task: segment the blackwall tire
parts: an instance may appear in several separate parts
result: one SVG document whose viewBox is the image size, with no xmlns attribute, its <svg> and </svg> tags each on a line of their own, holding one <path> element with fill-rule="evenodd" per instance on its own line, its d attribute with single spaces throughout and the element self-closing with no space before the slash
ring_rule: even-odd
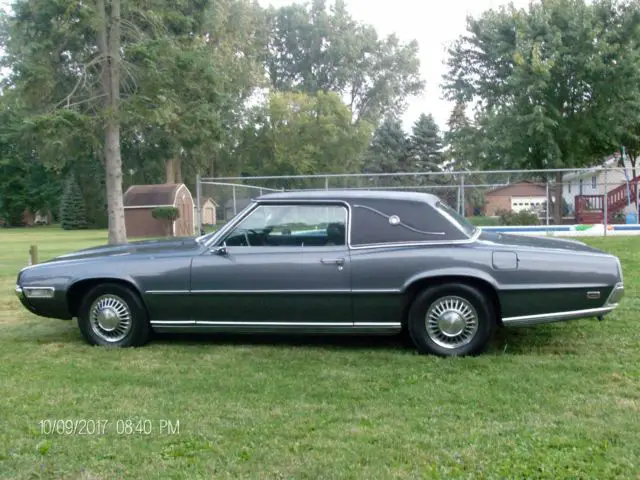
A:
<svg viewBox="0 0 640 480">
<path fill-rule="evenodd" d="M 432 354 L 440 356 L 457 356 L 476 355 L 484 352 L 489 345 L 497 324 L 493 305 L 479 289 L 466 284 L 450 283 L 431 287 L 419 293 L 411 305 L 408 315 L 408 330 L 414 344 L 420 354 Z"/>
<path fill-rule="evenodd" d="M 94 287 L 85 295 L 79 308 L 78 323 L 81 333 L 89 344 L 117 347 L 132 347 L 145 345 L 149 339 L 151 330 L 146 310 L 138 294 L 132 289 L 118 283 L 105 283 Z"/>
</svg>

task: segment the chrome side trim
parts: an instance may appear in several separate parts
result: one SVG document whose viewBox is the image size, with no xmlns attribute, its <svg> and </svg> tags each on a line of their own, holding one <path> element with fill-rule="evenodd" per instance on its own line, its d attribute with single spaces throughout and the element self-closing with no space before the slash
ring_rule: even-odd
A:
<svg viewBox="0 0 640 480">
<path fill-rule="evenodd" d="M 352 327 L 354 323 L 348 322 L 258 322 L 236 321 L 197 321 L 196 324 L 203 326 L 248 326 L 255 327 L 264 326 L 268 327 L 275 326 L 310 327 Z"/>
<path fill-rule="evenodd" d="M 307 290 L 303 289 L 295 290 L 232 290 L 221 290 L 192 290 L 190 294 L 325 294 L 329 293 L 338 294 L 348 294 L 352 292 L 348 289 L 329 289 Z"/>
<path fill-rule="evenodd" d="M 403 242 L 370 244 L 366 244 L 354 246 L 349 243 L 349 248 L 352 250 L 375 249 L 380 248 L 397 248 L 419 246 L 446 245 L 462 245 L 475 243 L 481 234 L 481 230 L 479 228 L 474 235 L 466 239 L 454 240 L 434 240 L 414 242 Z"/>
<path fill-rule="evenodd" d="M 160 320 L 156 320 L 154 321 L 150 321 L 151 326 L 152 325 L 174 326 L 177 326 L 196 325 L 196 321 L 172 321 Z"/>
<path fill-rule="evenodd" d="M 144 292 L 145 294 L 156 295 L 164 295 L 183 294 L 188 294 L 191 292 L 188 290 L 148 290 Z"/>
<path fill-rule="evenodd" d="M 145 294 L 158 295 L 200 294 L 328 294 L 332 293 L 339 294 L 397 294 L 402 293 L 402 290 L 396 289 L 359 289 L 355 290 L 343 289 L 293 289 L 289 290 L 277 289 L 249 290 L 218 289 L 220 290 L 151 290 L 145 291 Z"/>
<path fill-rule="evenodd" d="M 603 307 L 581 310 L 541 314 L 510 317 L 503 318 L 502 320 L 504 327 L 519 326 L 525 326 L 556 322 L 577 319 L 595 317 L 609 313 L 617 307 L 612 305 L 612 306 Z"/>
<path fill-rule="evenodd" d="M 190 325 L 207 326 L 221 326 L 258 327 L 262 326 L 269 327 L 281 326 L 300 327 L 345 327 L 349 328 L 353 327 L 358 328 L 401 328 L 401 322 L 387 322 L 383 323 L 369 322 L 358 322 L 354 323 L 348 322 L 257 322 L 235 321 L 151 321 L 151 325 L 166 326 L 186 326 Z"/>
<path fill-rule="evenodd" d="M 401 325 L 402 326 L 400 322 L 387 322 L 383 323 L 369 322 L 355 322 L 353 327 L 367 328 L 374 327 L 397 328 L 401 328 Z"/>
</svg>

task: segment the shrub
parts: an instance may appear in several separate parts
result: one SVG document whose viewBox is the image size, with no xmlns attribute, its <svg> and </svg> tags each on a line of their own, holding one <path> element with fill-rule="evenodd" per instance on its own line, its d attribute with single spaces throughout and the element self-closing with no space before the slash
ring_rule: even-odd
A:
<svg viewBox="0 0 640 480">
<path fill-rule="evenodd" d="M 496 212 L 499 216 L 499 225 L 515 226 L 538 225 L 540 224 L 539 218 L 536 214 L 532 212 L 527 210 L 523 210 L 519 212 L 515 212 L 511 210 L 501 210 Z"/>
<path fill-rule="evenodd" d="M 473 225 L 481 227 L 482 226 L 499 226 L 499 218 L 492 216 L 472 216 L 467 218 Z"/>
<path fill-rule="evenodd" d="M 86 206 L 79 186 L 73 174 L 69 174 L 66 180 L 60 208 L 60 222 L 63 229 L 68 230 L 86 229 L 88 227 L 87 223 Z"/>
<path fill-rule="evenodd" d="M 171 235 L 171 225 L 174 221 L 180 217 L 180 212 L 178 208 L 174 207 L 157 207 L 152 209 L 151 213 L 154 219 L 163 220 L 166 222 L 166 235 L 169 236 Z"/>
</svg>

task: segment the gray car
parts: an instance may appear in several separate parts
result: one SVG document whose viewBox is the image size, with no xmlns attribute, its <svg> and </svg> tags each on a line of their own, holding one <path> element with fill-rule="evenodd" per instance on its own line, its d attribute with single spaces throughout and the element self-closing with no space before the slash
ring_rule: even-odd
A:
<svg viewBox="0 0 640 480">
<path fill-rule="evenodd" d="M 25 308 L 39 316 L 63 319 L 77 318 L 81 332 L 89 343 L 122 347 L 146 344 L 151 332 L 214 332 L 335 334 L 408 334 L 418 352 L 449 356 L 481 353 L 487 346 L 495 329 L 607 315 L 616 308 L 624 293 L 622 269 L 618 258 L 577 241 L 482 232 L 434 196 L 424 193 L 327 190 L 268 194 L 257 198 L 219 231 L 201 237 L 144 241 L 115 246 L 104 246 L 67 254 L 44 263 L 24 268 L 17 277 L 16 292 Z"/>
</svg>

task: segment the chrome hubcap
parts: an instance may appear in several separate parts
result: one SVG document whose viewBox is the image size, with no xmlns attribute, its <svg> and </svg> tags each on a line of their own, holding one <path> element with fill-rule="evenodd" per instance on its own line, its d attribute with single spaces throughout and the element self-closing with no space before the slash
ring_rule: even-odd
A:
<svg viewBox="0 0 640 480">
<path fill-rule="evenodd" d="M 121 340 L 126 337 L 130 330 L 132 325 L 132 320 L 131 313 L 126 303 L 119 297 L 111 294 L 98 297 L 93 303 L 90 309 L 90 321 L 93 332 L 101 338 L 109 342 L 116 342 Z"/>
<path fill-rule="evenodd" d="M 436 300 L 430 307 L 426 315 L 425 324 L 427 333 L 432 341 L 443 348 L 451 349 L 458 348 L 467 344 L 472 340 L 476 333 L 478 328 L 478 316 L 476 311 L 472 304 L 463 298 L 456 296 L 447 296 Z"/>
</svg>

